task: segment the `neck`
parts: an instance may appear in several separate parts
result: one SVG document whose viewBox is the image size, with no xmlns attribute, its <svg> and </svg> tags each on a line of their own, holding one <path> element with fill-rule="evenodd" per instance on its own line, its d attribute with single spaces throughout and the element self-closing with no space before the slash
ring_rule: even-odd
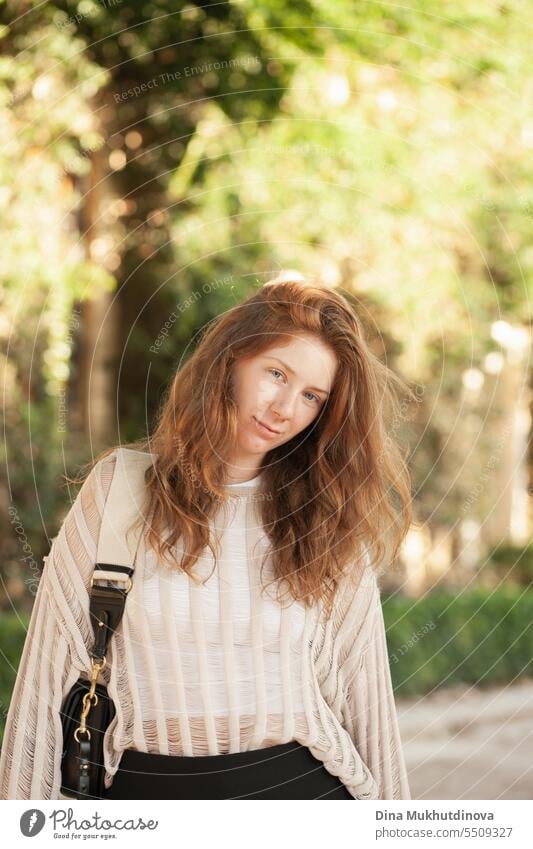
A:
<svg viewBox="0 0 533 849">
<path fill-rule="evenodd" d="M 258 476 L 261 471 L 261 466 L 259 462 L 253 465 L 247 465 L 243 463 L 232 463 L 230 471 L 226 465 L 226 473 L 225 484 L 237 484 L 244 483 Z"/>
<path fill-rule="evenodd" d="M 225 482 L 226 485 L 234 485 L 243 484 L 253 479 L 259 475 L 260 471 L 259 469 L 252 473 L 248 473 L 236 478 L 228 476 Z"/>
</svg>

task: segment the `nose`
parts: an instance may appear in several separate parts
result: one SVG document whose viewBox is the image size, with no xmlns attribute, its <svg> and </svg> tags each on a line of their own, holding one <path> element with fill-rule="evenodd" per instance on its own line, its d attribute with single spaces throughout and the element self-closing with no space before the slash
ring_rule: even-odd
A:
<svg viewBox="0 0 533 849">
<path fill-rule="evenodd" d="M 293 416 L 295 397 L 291 397 L 290 393 L 282 394 L 284 393 L 280 393 L 272 400 L 271 409 L 276 418 L 282 421 L 288 420 Z"/>
</svg>

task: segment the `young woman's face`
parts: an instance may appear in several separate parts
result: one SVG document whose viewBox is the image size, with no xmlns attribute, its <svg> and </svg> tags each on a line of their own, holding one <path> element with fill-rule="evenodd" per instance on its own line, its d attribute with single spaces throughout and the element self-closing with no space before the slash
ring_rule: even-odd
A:
<svg viewBox="0 0 533 849">
<path fill-rule="evenodd" d="M 233 396 L 238 408 L 239 430 L 237 455 L 232 462 L 241 468 L 251 470 L 259 465 L 265 453 L 287 442 L 304 429 L 318 416 L 332 389 L 338 364 L 335 353 L 318 338 L 310 334 L 300 334 L 290 338 L 287 343 L 277 344 L 261 353 L 237 362 L 234 371 Z"/>
</svg>

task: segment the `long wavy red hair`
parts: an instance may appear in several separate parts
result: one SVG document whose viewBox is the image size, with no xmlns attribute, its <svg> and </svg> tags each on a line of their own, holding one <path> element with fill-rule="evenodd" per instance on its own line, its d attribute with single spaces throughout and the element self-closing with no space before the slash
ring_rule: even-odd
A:
<svg viewBox="0 0 533 849">
<path fill-rule="evenodd" d="M 376 570 L 395 559 L 411 521 L 410 474 L 392 424 L 401 420 L 400 393 L 417 400 L 412 389 L 371 351 L 356 312 L 343 295 L 300 278 L 266 282 L 260 290 L 211 322 L 190 358 L 178 369 L 161 404 L 153 435 L 125 446 L 157 455 L 146 474 L 149 516 L 147 543 L 168 563 L 195 578 L 193 570 L 198 557 L 208 545 L 216 559 L 209 519 L 228 497 L 223 458 L 237 435 L 237 409 L 231 391 L 233 365 L 242 357 L 253 356 L 299 332 L 312 333 L 335 352 L 339 364 L 330 396 L 317 418 L 289 442 L 272 449 L 264 458 L 260 484 L 254 495 L 269 542 L 275 579 L 289 588 L 290 596 L 306 604 L 323 603 L 329 611 L 340 579 L 347 569 L 357 570 L 366 549 Z M 179 562 L 170 551 L 180 539 L 183 555 Z M 98 456 L 97 461 L 115 449 L 109 449 Z"/>
</svg>

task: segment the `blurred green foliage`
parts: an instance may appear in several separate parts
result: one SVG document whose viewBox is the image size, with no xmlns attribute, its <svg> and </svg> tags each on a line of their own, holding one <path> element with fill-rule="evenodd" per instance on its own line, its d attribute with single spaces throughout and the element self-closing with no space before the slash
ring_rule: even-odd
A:
<svg viewBox="0 0 533 849">
<path fill-rule="evenodd" d="M 476 685 L 503 684 L 522 676 L 533 676 L 533 659 L 531 649 L 533 637 L 533 592 L 513 586 L 503 586 L 496 590 L 479 587 L 456 593 L 431 592 L 416 601 L 399 595 L 382 598 L 393 684 L 397 695 L 426 694 L 435 688 L 464 683 Z"/>
<path fill-rule="evenodd" d="M 21 616 L 12 614 L 2 614 L 0 621 L 0 721 L 2 737 L 5 726 L 5 722 L 21 656 L 30 619 L 29 615 Z"/>
</svg>

